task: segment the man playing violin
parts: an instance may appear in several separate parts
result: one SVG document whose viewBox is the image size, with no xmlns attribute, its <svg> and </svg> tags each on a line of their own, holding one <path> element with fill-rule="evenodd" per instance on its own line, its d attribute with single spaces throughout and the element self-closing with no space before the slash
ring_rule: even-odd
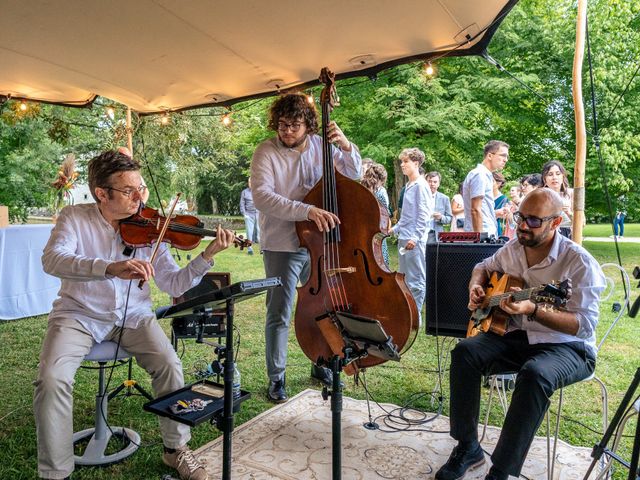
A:
<svg viewBox="0 0 640 480">
<path fill-rule="evenodd" d="M 571 294 L 563 310 L 547 308 L 536 299 L 515 301 L 510 294 L 501 299 L 500 308 L 512 317 L 503 337 L 491 331 L 467 338 L 458 343 L 451 353 L 450 383 L 451 435 L 458 442 L 447 462 L 435 475 L 436 480 L 452 480 L 462 478 L 467 471 L 486 462 L 477 435 L 482 377 L 502 373 L 517 372 L 515 387 L 499 440 L 491 457 L 492 464 L 486 479 L 507 479 L 508 475 L 519 476 L 531 443 L 550 403 L 549 399 L 555 390 L 586 378 L 594 371 L 596 358 L 595 332 L 599 313 L 599 294 L 605 289 L 605 279 L 599 264 L 585 249 L 558 233 L 563 205 L 562 199 L 548 188 L 531 191 L 523 200 L 514 216 L 517 227 L 517 236 L 474 268 L 469 285 L 469 309 L 474 310 L 482 305 L 491 272 L 503 273 L 523 280 L 525 285 L 531 287 L 568 279 L 572 282 Z"/>
<path fill-rule="evenodd" d="M 302 94 L 286 94 L 276 100 L 270 110 L 269 127 L 277 133 L 277 137 L 266 140 L 258 146 L 253 156 L 251 168 L 252 188 L 254 202 L 260 214 L 261 245 L 266 276 L 281 276 L 283 287 L 270 290 L 267 294 L 267 314 L 265 332 L 267 374 L 269 378 L 268 399 L 278 403 L 286 401 L 285 378 L 289 326 L 296 286 L 299 280 L 306 281 L 309 271 L 307 250 L 300 247 L 295 228 L 295 221 L 313 220 L 320 231 L 326 232 L 340 222 L 337 216 L 330 212 L 302 202 L 305 196 L 322 177 L 322 138 L 316 134 L 318 130 L 318 120 L 315 106 Z M 354 179 L 360 177 L 361 157 L 356 146 L 350 142 L 334 122 L 330 122 L 327 133 L 335 166 L 342 174 Z M 312 376 L 326 383 L 331 383 L 331 371 L 314 365 L 312 369 Z"/>
<path fill-rule="evenodd" d="M 151 374 L 154 393 L 159 396 L 184 387 L 182 366 L 167 337 L 154 316 L 148 282 L 138 289 L 138 281 L 154 278 L 158 288 L 176 298 L 198 283 L 213 264 L 214 255 L 228 247 L 233 241 L 233 232 L 218 227 L 216 239 L 184 268 L 180 268 L 174 261 L 167 244 L 160 244 L 154 262 L 150 262 L 152 248 L 146 247 L 126 251 L 119 231 L 120 221 L 138 212 L 145 187 L 142 182 L 139 163 L 129 156 L 117 151 L 107 151 L 91 160 L 88 168 L 89 186 L 96 203 L 68 206 L 62 210 L 45 248 L 42 260 L 45 272 L 62 279 L 61 288 L 49 317 L 48 327 L 41 351 L 38 375 L 35 385 L 34 406 L 38 443 L 38 467 L 40 478 L 67 479 L 74 469 L 73 445 L 72 390 L 76 371 L 94 343 L 113 341 L 136 358 L 138 364 Z M 181 479 L 205 480 L 208 475 L 186 445 L 190 437 L 190 429 L 185 425 L 160 417 L 160 428 L 164 445 L 163 462 L 179 471 Z"/>
</svg>

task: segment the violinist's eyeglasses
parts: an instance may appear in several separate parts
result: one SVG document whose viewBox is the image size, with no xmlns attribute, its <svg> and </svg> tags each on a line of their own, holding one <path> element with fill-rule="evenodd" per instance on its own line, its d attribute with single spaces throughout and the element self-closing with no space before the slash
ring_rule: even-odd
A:
<svg viewBox="0 0 640 480">
<path fill-rule="evenodd" d="M 298 132 L 303 124 L 304 123 L 300 122 L 288 123 L 280 121 L 279 123 L 278 121 L 278 130 L 281 131 L 291 130 L 291 132 Z"/>
<path fill-rule="evenodd" d="M 550 220 L 555 219 L 561 215 L 553 215 L 540 218 L 535 216 L 525 216 L 518 212 L 513 213 L 513 218 L 516 224 L 519 225 L 523 222 L 525 222 L 529 228 L 537 228 L 541 227 L 544 222 Z"/>
<path fill-rule="evenodd" d="M 113 190 L 122 193 L 125 197 L 130 198 L 133 193 L 137 191 L 142 196 L 147 189 L 147 185 L 142 185 L 136 189 L 129 189 L 123 190 L 112 187 L 104 187 L 108 190 Z"/>
</svg>

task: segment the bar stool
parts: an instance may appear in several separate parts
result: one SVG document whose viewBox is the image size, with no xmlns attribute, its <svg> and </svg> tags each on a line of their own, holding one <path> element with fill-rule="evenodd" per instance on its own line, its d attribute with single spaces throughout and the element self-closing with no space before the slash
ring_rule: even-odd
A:
<svg viewBox="0 0 640 480">
<path fill-rule="evenodd" d="M 127 360 L 132 356 L 121 347 L 119 349 L 115 342 L 107 341 L 94 344 L 83 360 L 98 362 L 99 366 L 99 388 L 96 398 L 95 427 L 74 433 L 73 438 L 74 445 L 89 438 L 89 441 L 82 455 L 74 455 L 74 461 L 76 465 L 87 466 L 103 466 L 121 461 L 133 454 L 137 450 L 141 440 L 138 433 L 130 429 L 122 427 L 109 426 L 107 421 L 108 407 L 108 395 L 105 384 L 105 372 L 107 363 L 116 360 Z M 109 455 L 105 454 L 109 441 L 113 435 L 120 437 L 125 445 L 122 449 Z"/>
</svg>

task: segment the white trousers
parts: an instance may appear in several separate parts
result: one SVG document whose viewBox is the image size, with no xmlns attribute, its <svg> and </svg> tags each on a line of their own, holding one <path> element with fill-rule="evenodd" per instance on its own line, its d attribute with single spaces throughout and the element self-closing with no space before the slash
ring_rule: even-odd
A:
<svg viewBox="0 0 640 480">
<path fill-rule="evenodd" d="M 75 373 L 94 342 L 89 332 L 77 321 L 71 318 L 50 321 L 41 351 L 38 376 L 35 382 L 34 409 L 38 447 L 38 472 L 41 478 L 62 479 L 70 475 L 74 469 L 73 430 L 73 389 Z M 155 319 L 135 329 L 124 328 L 121 338 L 121 347 L 134 356 L 138 364 L 151 375 L 153 389 L 157 397 L 184 387 L 182 366 L 166 335 Z M 190 427 L 160 416 L 160 428 L 164 445 L 170 449 L 184 446 L 190 439 Z M 118 341 L 121 329 L 115 327 L 105 340 Z"/>
</svg>

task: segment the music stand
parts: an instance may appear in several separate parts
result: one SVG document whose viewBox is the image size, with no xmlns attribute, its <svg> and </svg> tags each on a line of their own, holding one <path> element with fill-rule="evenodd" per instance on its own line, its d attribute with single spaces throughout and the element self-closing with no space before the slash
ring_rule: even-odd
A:
<svg viewBox="0 0 640 480">
<path fill-rule="evenodd" d="M 331 396 L 332 428 L 332 480 L 341 480 L 341 418 L 343 398 L 343 385 L 340 379 L 341 370 L 350 363 L 358 359 L 371 355 L 388 360 L 400 361 L 400 356 L 391 336 L 387 335 L 379 321 L 359 316 L 346 312 L 332 312 L 328 314 L 339 331 L 344 343 L 342 355 L 336 354 L 329 360 L 322 358 L 318 359 L 318 365 L 330 365 L 332 373 L 332 384 L 331 391 L 325 386 L 322 391 L 322 396 L 325 401 Z M 319 321 L 327 317 L 323 316 Z"/>
<path fill-rule="evenodd" d="M 224 402 L 222 420 L 217 424 L 222 426 L 223 438 L 223 471 L 222 476 L 223 480 L 231 480 L 232 434 L 234 429 L 233 396 L 233 375 L 235 367 L 233 345 L 233 325 L 234 303 L 248 299 L 265 292 L 267 289 L 282 285 L 280 277 L 271 277 L 266 279 L 239 282 L 177 304 L 169 308 L 162 314 L 162 318 L 170 318 L 188 315 L 196 315 L 207 310 L 225 308 L 227 321 L 226 338 L 226 349 L 224 357 Z M 179 422 L 179 418 L 171 417 Z"/>
</svg>

